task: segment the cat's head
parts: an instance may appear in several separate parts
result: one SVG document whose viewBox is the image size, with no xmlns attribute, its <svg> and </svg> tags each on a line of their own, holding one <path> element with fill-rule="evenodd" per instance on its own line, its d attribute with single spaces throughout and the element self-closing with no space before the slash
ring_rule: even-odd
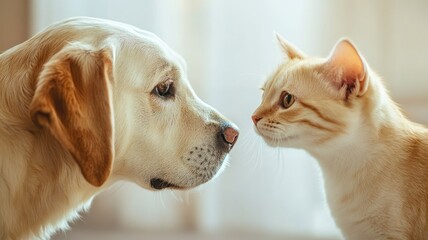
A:
<svg viewBox="0 0 428 240">
<path fill-rule="evenodd" d="M 278 35 L 276 36 L 286 57 L 284 61 L 266 81 L 262 88 L 263 92 L 262 102 L 254 113 L 252 117 L 256 130 L 270 146 L 275 146 L 305 148 L 314 147 L 354 131 L 352 122 L 359 118 L 370 94 L 368 66 L 356 47 L 347 39 L 340 39 L 327 58 L 309 57 Z"/>
</svg>

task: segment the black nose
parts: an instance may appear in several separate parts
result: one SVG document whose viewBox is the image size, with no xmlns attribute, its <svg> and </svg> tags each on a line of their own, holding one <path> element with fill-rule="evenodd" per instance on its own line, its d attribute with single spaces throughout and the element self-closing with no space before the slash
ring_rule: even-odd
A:
<svg viewBox="0 0 428 240">
<path fill-rule="evenodd" d="M 238 138 L 239 134 L 238 128 L 235 125 L 231 124 L 226 124 L 222 126 L 221 131 L 221 139 L 222 143 L 229 147 L 229 150 L 232 149 Z"/>
</svg>

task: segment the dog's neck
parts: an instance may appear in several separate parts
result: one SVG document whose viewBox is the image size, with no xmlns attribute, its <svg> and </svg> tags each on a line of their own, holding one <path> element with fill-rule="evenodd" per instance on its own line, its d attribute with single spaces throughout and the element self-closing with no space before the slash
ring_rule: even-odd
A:
<svg viewBox="0 0 428 240">
<path fill-rule="evenodd" d="M 34 48 L 29 51 L 27 45 L 25 54 L 23 54 L 24 49 L 20 45 L 0 55 L 0 101 L 1 105 L 0 112 L 0 187 L 1 192 L 0 197 L 0 239 L 17 239 L 39 237 L 48 237 L 55 230 L 67 228 L 67 221 L 78 216 L 78 211 L 88 206 L 93 196 L 102 189 L 93 187 L 84 180 L 77 165 L 73 160 L 70 154 L 46 131 L 35 126 L 31 121 L 28 107 L 33 97 L 37 81 L 37 77 L 44 64 L 52 55 L 55 50 L 49 52 Z M 103 188 L 111 184 L 106 183 Z M 29 220 L 24 222 L 23 218 Z M 31 46 L 38 46 L 32 43 Z"/>
</svg>

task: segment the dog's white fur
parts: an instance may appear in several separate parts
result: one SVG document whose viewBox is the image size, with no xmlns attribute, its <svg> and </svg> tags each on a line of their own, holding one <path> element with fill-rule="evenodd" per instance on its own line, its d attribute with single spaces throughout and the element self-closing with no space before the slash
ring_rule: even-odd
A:
<svg viewBox="0 0 428 240">
<path fill-rule="evenodd" d="M 161 178 L 183 189 L 194 187 L 211 179 L 221 168 L 229 149 L 219 147 L 218 136 L 220 125 L 231 124 L 213 109 L 197 98 L 187 81 L 185 64 L 181 57 L 154 35 L 131 26 L 115 22 L 91 18 L 74 18 L 56 24 L 46 29 L 29 40 L 5 52 L 0 55 L 0 239 L 46 239 L 57 230 L 68 228 L 67 222 L 78 216 L 80 210 L 88 208 L 95 195 L 119 180 L 132 181 L 147 189 L 153 189 L 149 182 L 153 178 Z M 153 90 L 159 83 L 173 79 L 175 97 L 168 99 L 157 96 Z M 81 81 L 70 85 L 69 77 Z M 85 153 L 80 153 L 81 149 L 88 150 L 89 157 L 85 158 Z M 96 163 L 97 153 L 102 155 Z M 64 107 L 60 101 L 70 105 Z M 71 105 L 78 104 L 76 110 Z M 66 129 L 70 124 L 72 130 Z M 98 106 L 105 107 L 101 111 Z"/>
</svg>

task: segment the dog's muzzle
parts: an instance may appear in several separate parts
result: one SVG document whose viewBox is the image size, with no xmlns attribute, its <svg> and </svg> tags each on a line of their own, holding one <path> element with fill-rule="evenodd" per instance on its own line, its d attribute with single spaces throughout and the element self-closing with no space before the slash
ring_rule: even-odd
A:
<svg viewBox="0 0 428 240">
<path fill-rule="evenodd" d="M 194 174 L 194 180 L 198 185 L 206 182 L 213 178 L 220 168 L 225 158 L 237 141 L 239 134 L 238 128 L 232 123 L 222 123 L 219 129 L 213 145 L 201 144 L 190 149 L 182 158 L 187 166 Z M 150 184 L 153 189 L 159 190 L 167 188 L 176 189 L 189 189 L 189 183 L 174 183 L 158 176 L 150 179 Z M 192 187 L 195 185 L 192 182 Z"/>
</svg>

